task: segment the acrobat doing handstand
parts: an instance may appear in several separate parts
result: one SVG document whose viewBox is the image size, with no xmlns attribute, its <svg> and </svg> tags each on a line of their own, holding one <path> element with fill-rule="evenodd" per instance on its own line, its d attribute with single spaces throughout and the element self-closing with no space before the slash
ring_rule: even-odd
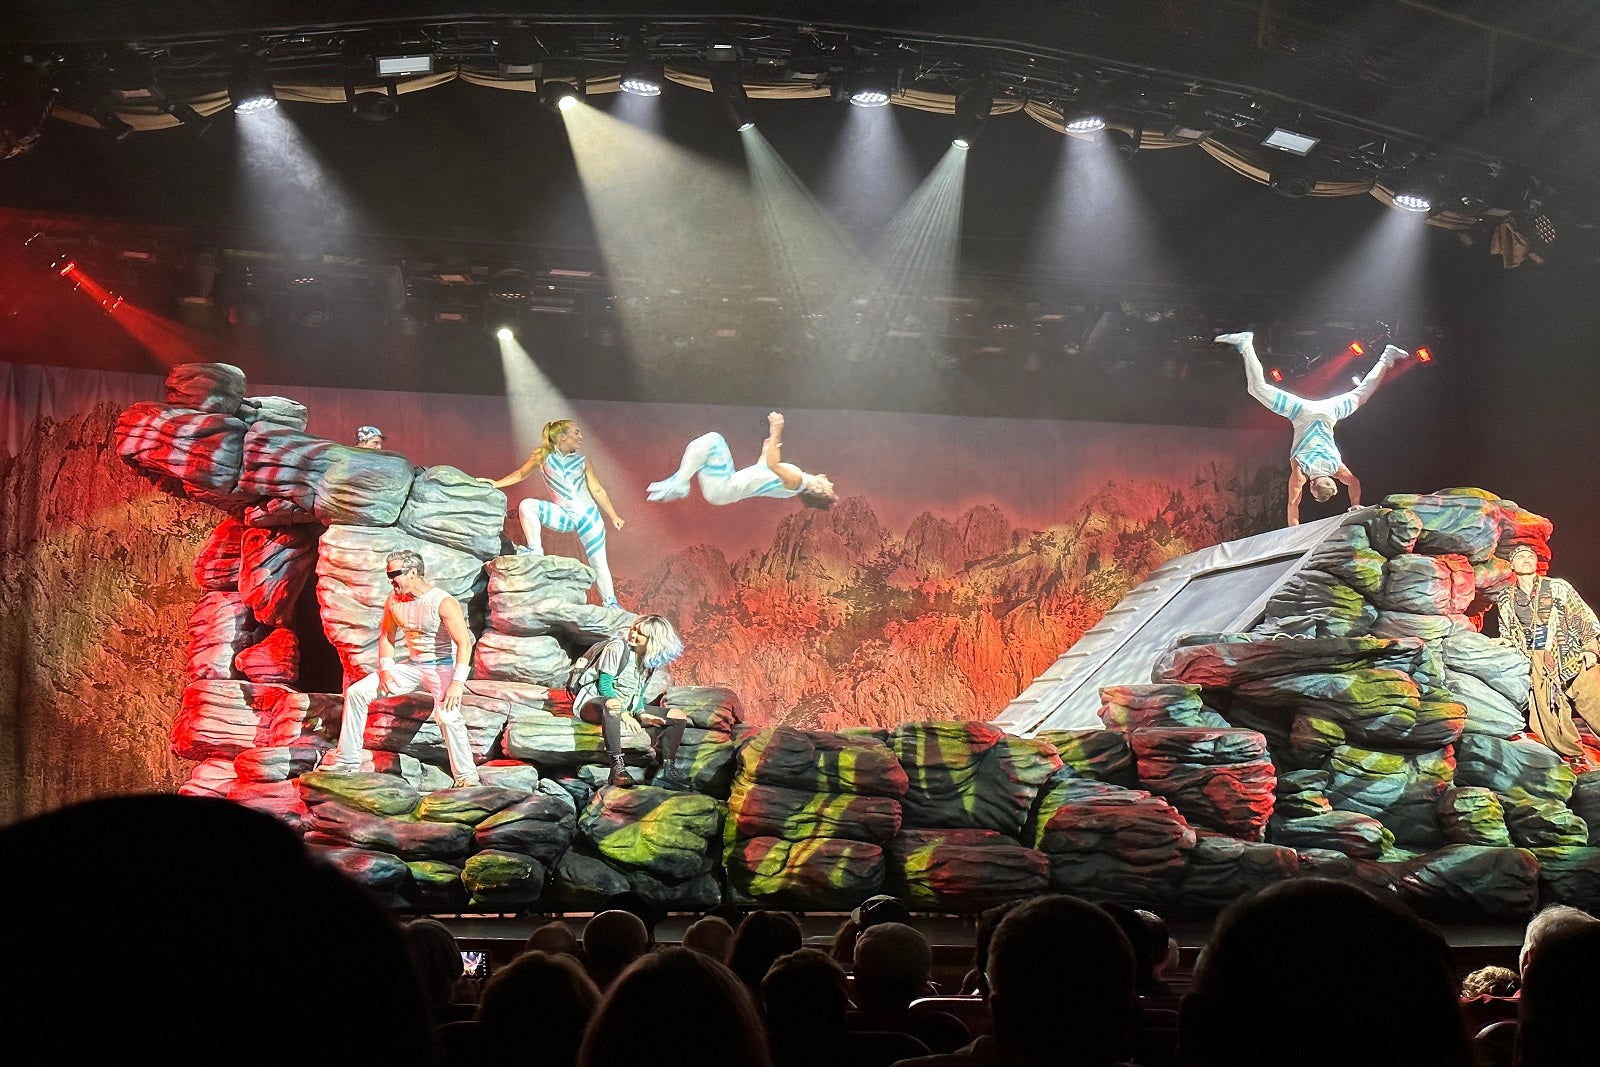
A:
<svg viewBox="0 0 1600 1067">
<path fill-rule="evenodd" d="M 678 471 L 668 478 L 649 485 L 647 499 L 654 502 L 682 499 L 688 495 L 693 477 L 697 474 L 702 496 L 713 505 L 725 505 L 755 497 L 783 498 L 798 497 L 803 505 L 826 510 L 833 505 L 837 498 L 833 484 L 825 475 L 807 473 L 795 465 L 780 460 L 784 417 L 779 411 L 768 414 L 769 433 L 762 446 L 761 458 L 757 463 L 735 470 L 728 444 L 720 433 L 712 432 L 695 439 L 686 448 Z"/>
<path fill-rule="evenodd" d="M 1268 384 L 1254 346 L 1252 331 L 1219 335 L 1214 341 L 1235 346 L 1243 356 L 1249 394 L 1270 410 L 1290 420 L 1294 429 L 1288 484 L 1287 525 L 1298 525 L 1301 496 L 1309 481 L 1311 496 L 1320 503 L 1334 497 L 1341 482 L 1348 490 L 1352 509 L 1360 506 L 1361 483 L 1343 461 L 1333 435 L 1334 426 L 1359 408 L 1374 393 L 1387 370 L 1410 353 L 1390 344 L 1355 388 L 1324 400 L 1309 400 Z"/>
</svg>

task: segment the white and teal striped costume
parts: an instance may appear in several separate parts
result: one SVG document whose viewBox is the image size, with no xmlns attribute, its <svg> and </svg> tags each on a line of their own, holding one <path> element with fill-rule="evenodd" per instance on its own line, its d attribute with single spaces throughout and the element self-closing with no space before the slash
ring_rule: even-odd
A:
<svg viewBox="0 0 1600 1067">
<path fill-rule="evenodd" d="M 765 446 L 761 459 L 755 464 L 735 470 L 730 448 L 720 433 L 712 432 L 695 439 L 686 448 L 678 471 L 669 478 L 649 485 L 647 499 L 654 502 L 681 499 L 689 493 L 691 477 L 697 474 L 702 496 L 713 505 L 725 505 L 756 497 L 787 498 L 796 496 L 801 490 L 786 488 L 779 477 L 766 463 Z"/>
<path fill-rule="evenodd" d="M 551 451 L 542 462 L 542 473 L 556 500 L 526 498 L 518 506 L 519 517 L 529 549 L 536 554 L 543 554 L 540 526 L 564 533 L 577 532 L 590 567 L 595 571 L 597 589 L 605 606 L 618 607 L 606 552 L 606 535 L 604 519 L 588 488 L 585 471 L 586 459 L 582 454 Z"/>
<path fill-rule="evenodd" d="M 1249 393 L 1270 410 L 1290 420 L 1295 430 L 1290 456 L 1307 478 L 1331 477 L 1344 465 L 1333 435 L 1333 427 L 1364 404 L 1376 389 L 1383 375 L 1393 363 L 1388 349 L 1354 389 L 1324 400 L 1308 400 L 1269 384 L 1264 377 L 1262 366 L 1251 345 L 1241 348 L 1244 359 Z"/>
</svg>

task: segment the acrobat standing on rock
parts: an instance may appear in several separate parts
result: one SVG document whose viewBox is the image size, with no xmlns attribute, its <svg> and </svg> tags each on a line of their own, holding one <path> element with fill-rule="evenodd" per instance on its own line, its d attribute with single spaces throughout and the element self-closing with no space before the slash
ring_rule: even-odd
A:
<svg viewBox="0 0 1600 1067">
<path fill-rule="evenodd" d="M 735 470 L 728 444 L 720 433 L 710 432 L 692 441 L 686 448 L 678 471 L 668 478 L 649 485 L 647 499 L 653 503 L 681 499 L 688 495 L 693 477 L 697 474 L 702 496 L 713 505 L 725 505 L 756 497 L 784 498 L 798 497 L 803 505 L 824 510 L 832 507 L 837 498 L 833 484 L 824 474 L 809 474 L 793 464 L 780 460 L 784 416 L 777 411 L 767 415 L 769 433 L 762 446 L 761 458 L 757 463 Z"/>
<path fill-rule="evenodd" d="M 1252 331 L 1217 335 L 1215 342 L 1235 346 L 1244 358 L 1248 392 L 1269 410 L 1290 420 L 1294 429 L 1288 484 L 1287 525 L 1298 525 L 1301 496 L 1309 481 L 1311 496 L 1321 503 L 1337 494 L 1339 482 L 1348 487 L 1351 509 L 1360 507 L 1361 484 L 1342 459 L 1333 434 L 1334 426 L 1358 409 L 1375 392 L 1385 373 L 1398 361 L 1410 355 L 1392 344 L 1386 346 L 1380 357 L 1355 388 L 1324 400 L 1308 400 L 1267 383 L 1254 346 Z"/>
</svg>

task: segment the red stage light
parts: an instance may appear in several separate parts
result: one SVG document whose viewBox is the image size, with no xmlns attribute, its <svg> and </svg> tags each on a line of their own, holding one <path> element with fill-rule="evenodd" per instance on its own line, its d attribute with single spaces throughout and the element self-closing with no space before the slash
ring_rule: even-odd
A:
<svg viewBox="0 0 1600 1067">
<path fill-rule="evenodd" d="M 1366 349 L 1364 345 L 1358 340 L 1350 342 L 1348 348 L 1349 352 L 1357 356 L 1363 355 Z"/>
<path fill-rule="evenodd" d="M 1419 363 L 1427 363 L 1431 361 L 1433 357 L 1430 348 L 1423 346 L 1416 349 L 1415 355 Z"/>
<path fill-rule="evenodd" d="M 1281 382 L 1285 379 L 1281 369 L 1274 367 L 1269 370 L 1269 377 L 1275 382 Z"/>
<path fill-rule="evenodd" d="M 77 265 L 74 261 L 68 260 L 59 270 L 59 275 L 64 277 L 71 274 L 77 270 Z"/>
</svg>

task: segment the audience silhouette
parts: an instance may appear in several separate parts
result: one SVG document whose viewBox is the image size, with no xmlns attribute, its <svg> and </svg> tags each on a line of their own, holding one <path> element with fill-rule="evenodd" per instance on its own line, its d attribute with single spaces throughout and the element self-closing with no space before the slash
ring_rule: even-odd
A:
<svg viewBox="0 0 1600 1067">
<path fill-rule="evenodd" d="M 1264 1067 L 1292 1062 L 1303 1067 L 1334 1067 L 1349 1064 L 1466 1067 L 1471 1058 L 1460 1014 L 1451 951 L 1437 931 L 1394 900 L 1382 899 L 1354 884 L 1310 877 L 1278 883 L 1232 903 L 1220 916 L 1199 959 L 1193 985 L 1182 1001 L 1180 1046 L 1185 1063 L 1199 1066 Z"/>
<path fill-rule="evenodd" d="M 439 1044 L 443 1052 L 444 1067 L 480 1067 L 485 1064 L 526 1060 L 532 1052 L 543 1067 L 572 1067 L 588 1025 L 601 999 L 600 991 L 579 962 L 570 955 L 530 949 L 489 978 L 473 1021 L 447 1024 L 439 1028 Z"/>
<path fill-rule="evenodd" d="M 650 950 L 651 942 L 649 931 L 643 921 L 631 911 L 613 910 L 595 914 L 585 926 L 582 937 L 582 957 L 585 967 L 598 986 L 604 990 L 632 963 Z"/>
<path fill-rule="evenodd" d="M 702 952 L 723 963 L 728 963 L 736 930 L 727 920 L 715 915 L 706 915 L 689 925 L 682 936 L 681 943 L 683 947 Z"/>
<path fill-rule="evenodd" d="M 370 893 L 312 854 L 295 831 L 271 816 L 222 799 L 171 795 L 127 795 L 75 804 L 0 828 L 0 851 L 11 874 L 0 889 L 0 906 L 10 918 L 6 942 L 12 964 L 68 968 L 60 980 L 15 979 L 0 1004 L 0 1026 L 9 1062 L 131 1063 L 167 1061 L 187 1048 L 247 1063 L 265 1051 L 250 1044 L 294 1013 L 305 1015 L 305 1047 L 333 1063 L 425 1064 L 434 1060 L 429 1012 L 398 923 Z M 306 1006 L 286 1006 L 326 991 L 323 1018 Z"/>
<path fill-rule="evenodd" d="M 765 1032 L 749 992 L 728 967 L 696 951 L 670 946 L 642 956 L 624 971 L 607 991 L 588 1028 L 578 1060 L 581 1067 L 635 1067 L 644 1061 L 655 1067 L 771 1067 Z"/>
<path fill-rule="evenodd" d="M 1597 1050 L 1592 1015 L 1600 999 L 1600 919 L 1567 915 L 1551 922 L 1538 932 L 1533 952 L 1525 956 L 1513 1063 L 1520 1067 L 1582 1067 L 1595 1063 L 1600 1056 Z"/>
<path fill-rule="evenodd" d="M 804 948 L 780 957 L 770 968 L 760 987 L 774 1067 L 810 1067 L 822 1063 L 835 1067 L 884 1067 L 901 1059 L 926 1055 L 929 1047 L 911 1035 L 887 1029 L 883 1031 L 857 1030 L 848 1026 L 849 999 L 846 974 L 836 960 L 820 950 Z"/>
<path fill-rule="evenodd" d="M 757 910 L 746 915 L 737 928 L 729 953 L 728 965 L 744 984 L 754 998 L 759 998 L 760 984 L 770 967 L 778 958 L 802 947 L 803 937 L 798 921 L 791 915 L 781 911 Z"/>
</svg>

